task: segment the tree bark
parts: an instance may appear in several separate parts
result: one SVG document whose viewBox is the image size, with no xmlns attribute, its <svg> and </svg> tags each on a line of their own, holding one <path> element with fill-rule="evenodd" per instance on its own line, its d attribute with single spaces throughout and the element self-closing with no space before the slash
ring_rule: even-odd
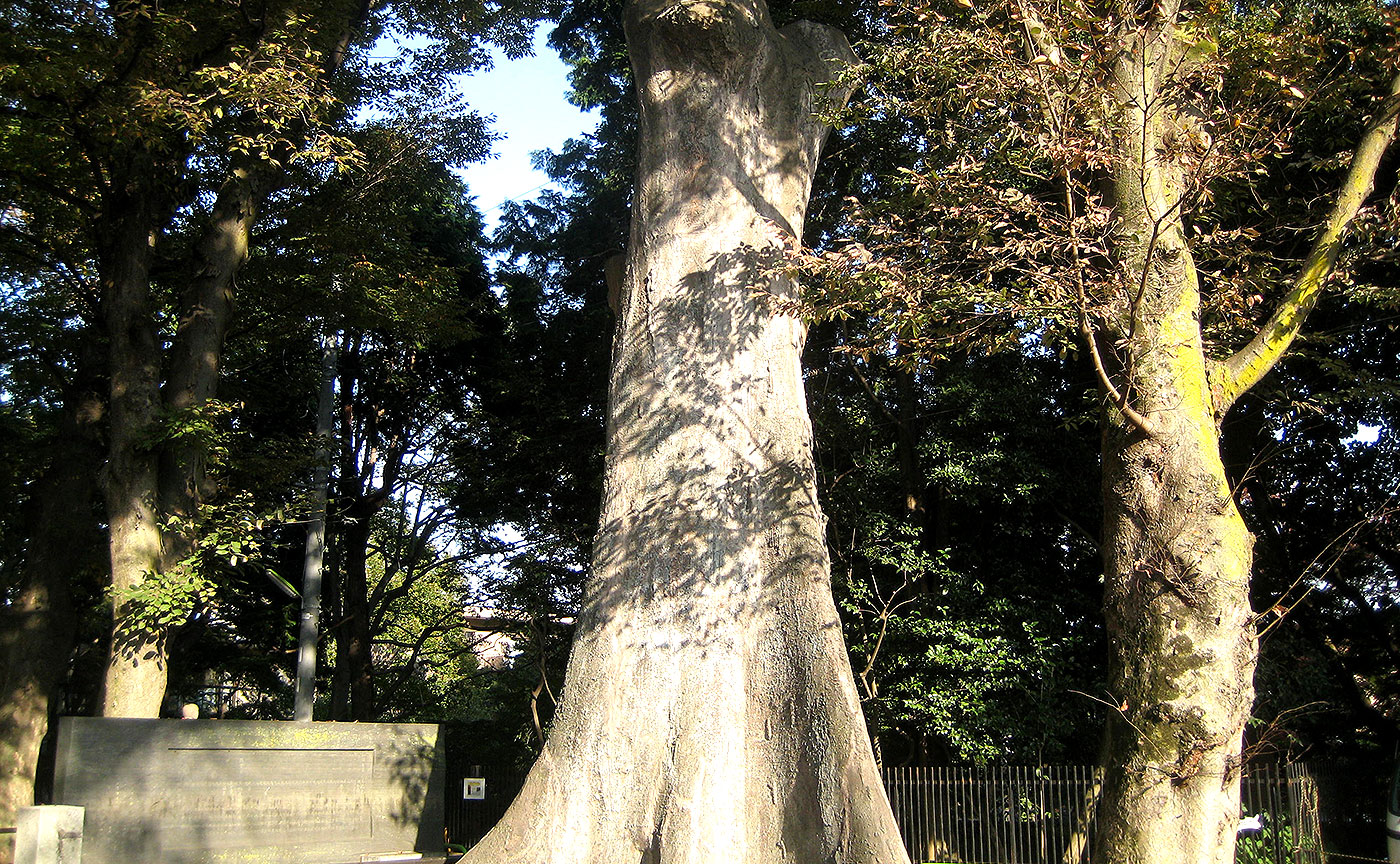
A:
<svg viewBox="0 0 1400 864">
<path fill-rule="evenodd" d="M 350 720 L 366 722 L 375 719 L 373 667 L 368 580 L 368 549 L 373 515 L 379 508 L 372 499 L 362 498 L 352 504 L 346 515 L 343 533 L 343 566 L 340 598 L 344 617 L 342 627 L 338 634 L 337 644 L 345 649 L 337 652 L 337 664 L 343 664 L 347 675 Z"/>
<path fill-rule="evenodd" d="M 75 643 L 77 622 L 71 596 L 72 582 L 80 572 L 99 566 L 102 544 L 95 507 L 97 490 L 92 480 L 103 460 L 96 428 L 103 416 L 103 399 L 89 388 L 76 388 L 48 467 L 35 485 L 33 528 L 20 591 L 0 622 L 0 754 L 0 825 L 14 826 L 17 808 L 32 805 L 40 744 L 48 730 L 51 707 L 62 686 Z M 11 861 L 12 837 L 0 837 L 0 861 Z"/>
<path fill-rule="evenodd" d="M 1244 727 L 1252 709 L 1258 644 L 1249 594 L 1254 542 L 1236 506 L 1221 458 L 1219 423 L 1232 403 L 1274 364 L 1297 332 L 1336 262 L 1338 246 L 1371 188 L 1378 162 L 1395 135 L 1400 77 L 1357 148 L 1344 187 L 1292 290 L 1247 348 L 1225 363 L 1208 362 L 1200 329 L 1201 289 L 1180 213 L 1189 170 L 1167 140 L 1181 122 L 1179 100 L 1163 89 L 1176 67 L 1176 0 L 1167 0 L 1148 13 L 1151 20 L 1133 32 L 1113 74 L 1117 108 L 1115 159 L 1105 196 L 1115 213 L 1114 252 L 1124 272 L 1125 291 L 1111 301 L 1107 329 L 1117 353 L 1120 396 L 1106 411 L 1103 453 L 1105 608 L 1110 640 L 1110 681 L 1118 711 L 1109 726 L 1096 861 L 1126 864 L 1228 864 L 1234 859 Z"/>
<path fill-rule="evenodd" d="M 1118 864 L 1230 864 L 1234 857 L 1243 731 L 1252 707 L 1257 642 L 1248 592 L 1253 541 L 1235 504 L 1223 467 L 1199 318 L 1201 301 L 1198 277 L 1180 218 L 1185 175 L 1164 140 L 1175 120 L 1160 89 L 1172 61 L 1174 8 L 1161 8 L 1161 25 L 1137 30 L 1136 43 L 1116 68 L 1115 88 L 1120 99 L 1115 160 L 1107 192 L 1115 217 L 1114 250 L 1124 274 L 1124 291 L 1114 301 L 1107 328 L 1118 353 L 1121 401 L 1105 408 L 1103 458 L 1105 609 L 1110 645 L 1110 684 L 1118 712 L 1109 720 L 1096 861 Z"/>
<path fill-rule="evenodd" d="M 195 252 L 195 272 L 181 299 L 177 328 L 167 355 L 167 368 L 162 392 L 165 409 L 173 415 L 197 408 L 215 397 L 224 340 L 234 307 L 235 278 L 248 257 L 249 241 L 260 196 L 252 167 L 235 166 L 220 189 L 209 222 Z M 207 478 L 207 443 L 177 439 L 162 449 L 160 467 L 160 499 L 162 515 L 176 518 L 176 525 L 191 525 L 197 517 L 200 505 L 211 496 Z M 174 566 L 194 549 L 198 538 L 177 529 L 166 532 L 166 567 Z"/>
<path fill-rule="evenodd" d="M 635 0 L 626 5 L 624 21 L 642 106 L 638 187 L 614 352 L 604 504 L 587 593 L 567 671 L 564 696 L 542 755 L 503 821 L 467 856 L 470 862 L 648 862 L 662 864 L 863 862 L 885 864 L 908 861 L 875 768 L 832 598 L 800 364 L 805 327 L 779 307 L 797 286 L 764 270 L 777 232 L 800 238 L 813 169 L 826 129 L 813 115 L 821 89 L 852 56 L 843 36 L 803 21 L 776 32 L 761 0 Z"/>
<path fill-rule="evenodd" d="M 105 302 L 113 376 L 112 444 L 108 473 L 114 591 L 118 593 L 139 583 L 145 575 L 174 572 L 197 549 L 197 523 L 201 504 L 208 498 L 206 443 L 177 436 L 156 447 L 153 440 L 161 412 L 177 415 L 201 406 L 215 396 L 225 333 L 232 314 L 235 277 L 245 261 L 259 195 L 252 168 L 236 167 L 221 188 L 209 223 L 196 251 L 196 270 L 182 300 L 162 386 L 161 359 L 148 292 L 150 257 L 154 234 L 164 218 L 148 203 L 132 207 L 137 215 L 118 217 L 120 228 L 110 254 L 112 273 Z M 120 601 L 115 611 L 112 655 L 104 684 L 104 715 L 157 717 L 166 685 L 166 632 L 141 632 L 130 626 Z"/>
<path fill-rule="evenodd" d="M 158 466 L 154 443 L 160 412 L 160 356 L 149 292 L 149 272 L 155 237 L 166 221 L 156 194 L 138 179 L 147 172 L 137 169 L 122 188 L 120 179 L 106 203 L 111 234 L 101 259 L 104 321 L 108 343 L 110 432 L 105 482 L 108 515 L 111 576 L 114 599 L 112 644 L 103 689 L 103 715 L 111 717 L 157 717 L 166 686 L 166 634 L 151 632 L 133 623 L 133 602 L 123 596 L 149 577 L 160 573 L 163 554 L 158 508 Z"/>
<path fill-rule="evenodd" d="M 1120 714 L 1110 719 L 1107 769 L 1100 818 L 1100 861 L 1129 863 L 1232 862 L 1238 817 L 1242 734 L 1252 706 L 1257 644 L 1248 594 L 1253 542 L 1234 503 L 1220 460 L 1193 311 L 1195 277 L 1178 281 L 1165 279 L 1148 289 L 1154 299 L 1144 306 L 1140 335 L 1157 350 L 1142 354 L 1132 380 L 1138 408 L 1152 423 L 1151 437 L 1123 422 L 1110 422 L 1104 436 L 1104 465 L 1106 614 L 1110 645 L 1110 683 Z"/>
</svg>

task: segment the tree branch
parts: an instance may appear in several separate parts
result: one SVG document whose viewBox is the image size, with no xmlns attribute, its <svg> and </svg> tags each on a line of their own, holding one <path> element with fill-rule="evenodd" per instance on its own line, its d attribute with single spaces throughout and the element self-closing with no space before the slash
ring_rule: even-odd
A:
<svg viewBox="0 0 1400 864">
<path fill-rule="evenodd" d="M 1079 242 L 1075 225 L 1075 212 L 1072 186 L 1068 169 L 1062 169 L 1067 224 L 1070 232 L 1070 245 L 1075 265 L 1075 284 L 1079 330 L 1086 344 L 1098 382 L 1111 402 L 1125 419 L 1149 438 L 1155 434 L 1150 421 L 1130 404 L 1127 394 L 1119 391 L 1111 379 L 1104 365 L 1098 346 L 1096 334 L 1090 322 L 1083 273 L 1083 265 L 1078 251 Z"/>
<path fill-rule="evenodd" d="M 1343 238 L 1372 189 L 1380 161 L 1396 135 L 1400 104 L 1400 74 L 1396 74 L 1379 111 L 1357 146 L 1346 178 L 1322 231 L 1309 254 L 1294 285 L 1248 345 L 1231 357 L 1215 365 L 1211 371 L 1215 417 L 1221 418 L 1242 394 L 1246 392 L 1274 367 L 1291 345 L 1320 296 L 1325 282 L 1334 270 Z"/>
</svg>

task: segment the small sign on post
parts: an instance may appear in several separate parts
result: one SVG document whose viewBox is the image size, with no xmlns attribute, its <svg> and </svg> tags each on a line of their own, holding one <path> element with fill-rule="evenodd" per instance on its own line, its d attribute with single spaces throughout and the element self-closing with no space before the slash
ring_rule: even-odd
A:
<svg viewBox="0 0 1400 864">
<path fill-rule="evenodd" d="M 486 797 L 486 778 L 477 778 L 469 777 L 464 779 L 463 794 L 464 800 L 484 800 Z"/>
</svg>

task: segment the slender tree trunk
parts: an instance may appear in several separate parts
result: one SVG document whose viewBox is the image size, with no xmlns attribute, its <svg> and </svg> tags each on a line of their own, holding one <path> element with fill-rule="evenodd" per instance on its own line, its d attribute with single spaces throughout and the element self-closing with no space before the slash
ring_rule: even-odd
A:
<svg viewBox="0 0 1400 864">
<path fill-rule="evenodd" d="M 633 0 L 624 19 L 642 105 L 638 188 L 614 354 L 604 506 L 587 593 L 568 667 L 564 695 L 543 753 L 504 820 L 467 857 L 472 862 L 731 864 L 908 861 L 874 764 L 832 598 L 799 358 L 804 325 L 777 307 L 797 289 L 764 269 L 777 232 L 800 238 L 811 178 L 825 130 L 815 118 L 819 82 L 830 81 L 851 50 L 837 32 L 804 21 L 775 32 L 761 1 Z"/>
<path fill-rule="evenodd" d="M 330 445 L 334 420 L 334 385 L 337 362 L 336 338 L 328 335 L 322 347 L 322 379 L 318 396 L 317 429 L 318 445 L 312 490 L 313 512 L 306 539 L 298 646 L 298 656 L 294 711 L 294 720 L 305 722 L 313 720 L 317 658 L 317 646 L 320 634 L 322 573 L 324 569 L 327 504 L 331 454 Z"/>
<path fill-rule="evenodd" d="M 367 564 L 368 547 L 373 513 L 377 508 L 365 507 L 363 501 L 350 509 L 342 536 L 344 542 L 341 599 L 344 617 L 342 637 L 337 643 L 345 648 L 343 657 L 338 656 L 337 662 L 344 664 L 347 676 L 349 703 L 349 720 L 366 722 L 375 718 L 373 670 Z"/>
<path fill-rule="evenodd" d="M 154 445 L 160 412 L 160 358 L 149 294 L 149 270 L 156 233 L 164 221 L 157 213 L 153 195 L 134 181 L 108 203 L 112 233 L 101 260 L 104 320 L 108 342 L 110 386 L 108 463 L 105 474 L 112 586 L 114 598 L 113 637 L 103 690 L 103 715 L 115 717 L 157 717 L 166 686 L 166 634 L 134 625 L 132 601 L 123 597 L 148 577 L 160 574 L 163 554 L 158 508 L 158 468 Z"/>
<path fill-rule="evenodd" d="M 48 467 L 34 487 L 32 528 L 20 591 L 0 622 L 0 741 L 0 825 L 14 826 L 17 808 L 34 804 L 34 787 L 40 745 L 48 730 L 51 707 L 61 689 L 75 642 L 77 620 L 71 599 L 71 584 L 77 574 L 100 565 L 102 541 L 95 506 L 97 489 L 92 480 L 103 461 L 96 430 L 103 413 L 103 400 L 96 392 L 83 388 L 69 407 Z M 12 835 L 0 837 L 0 862 L 12 860 Z"/>
<path fill-rule="evenodd" d="M 1257 644 L 1248 592 L 1253 542 L 1236 507 L 1220 458 L 1219 437 L 1199 322 L 1199 282 L 1180 218 L 1183 179 L 1162 138 L 1172 119 L 1156 86 L 1172 50 L 1170 26 L 1146 30 L 1137 51 L 1119 65 L 1117 84 L 1122 99 L 1117 159 L 1109 192 L 1116 220 L 1115 245 L 1127 286 L 1107 325 L 1113 344 L 1121 346 L 1119 378 L 1144 424 L 1112 406 L 1107 409 L 1103 446 L 1105 606 L 1110 646 L 1110 687 L 1120 710 L 1109 722 L 1097 861 L 1115 864 L 1229 864 L 1234 857 L 1243 730 L 1252 706 Z"/>
<path fill-rule="evenodd" d="M 321 620 L 333 622 L 330 627 L 323 627 L 326 641 L 334 645 L 334 663 L 331 669 L 330 720 L 339 722 L 348 720 L 350 707 L 348 667 L 344 659 L 348 646 L 348 637 L 345 625 L 341 550 L 345 544 L 343 519 L 332 520 L 328 505 L 327 520 L 327 535 L 328 541 L 327 558 L 322 577 L 323 600 Z"/>
<path fill-rule="evenodd" d="M 235 278 L 248 256 L 249 240 L 259 197 L 252 169 L 237 166 L 220 189 L 209 223 L 195 253 L 195 273 L 181 300 L 177 330 L 167 355 L 165 383 L 162 389 L 165 410 L 175 415 L 199 408 L 215 396 L 225 335 L 233 312 Z M 170 570 L 197 548 L 195 530 L 201 504 L 211 496 L 207 473 L 207 442 L 183 438 L 170 441 L 162 449 L 160 463 L 160 501 L 162 517 L 173 520 L 166 532 L 164 570 Z"/>
</svg>

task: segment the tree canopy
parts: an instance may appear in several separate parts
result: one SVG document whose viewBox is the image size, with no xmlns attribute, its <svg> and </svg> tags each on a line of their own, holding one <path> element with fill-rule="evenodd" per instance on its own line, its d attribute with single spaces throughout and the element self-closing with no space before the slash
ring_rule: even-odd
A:
<svg viewBox="0 0 1400 864">
<path fill-rule="evenodd" d="M 1400 22 L 1391 3 L 1122 4 L 939 0 L 839 4 L 774 0 L 766 14 L 790 35 L 813 21 L 845 31 L 861 56 L 812 96 L 810 110 L 832 129 L 801 229 L 744 276 L 776 296 L 771 314 L 800 319 L 815 476 L 839 619 L 874 754 L 888 764 L 1107 762 L 1142 786 L 1105 793 L 1164 804 L 1249 759 L 1390 758 L 1397 741 L 1397 330 L 1395 113 Z M 598 549 L 611 374 L 636 297 L 639 135 L 645 133 L 618 0 L 514 4 L 350 2 L 10 3 L 0 39 L 0 626 L 2 813 L 28 801 L 50 712 L 165 713 L 190 700 L 221 716 L 290 717 L 302 554 L 319 446 L 329 444 L 328 547 L 317 719 L 443 721 L 503 762 L 527 764 L 547 740 Z M 495 132 L 452 85 L 487 64 L 489 45 L 518 57 L 542 22 L 571 73 L 571 101 L 601 111 L 596 131 L 536 157 L 554 185 L 532 200 L 508 203 L 493 238 L 454 169 L 489 155 Z M 333 433 L 316 440 L 319 346 L 338 344 Z M 1149 828 L 1114 833 L 1106 855 L 1147 843 Z M 1201 828 L 1201 861 L 1228 845 L 1214 824 Z"/>
</svg>

